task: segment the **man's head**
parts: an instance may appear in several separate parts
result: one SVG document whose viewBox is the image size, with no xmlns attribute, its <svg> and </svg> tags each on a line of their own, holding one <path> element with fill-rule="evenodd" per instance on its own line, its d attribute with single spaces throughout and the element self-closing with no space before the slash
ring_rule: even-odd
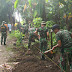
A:
<svg viewBox="0 0 72 72">
<path fill-rule="evenodd" d="M 54 24 L 56 25 L 53 25 L 52 30 L 53 30 L 55 34 L 60 30 L 60 26 L 58 24 Z"/>
<path fill-rule="evenodd" d="M 42 21 L 41 26 L 42 27 L 46 26 L 46 25 L 45 21 Z"/>
<path fill-rule="evenodd" d="M 7 22 L 4 21 L 2 21 L 2 25 L 3 25 Z"/>
</svg>

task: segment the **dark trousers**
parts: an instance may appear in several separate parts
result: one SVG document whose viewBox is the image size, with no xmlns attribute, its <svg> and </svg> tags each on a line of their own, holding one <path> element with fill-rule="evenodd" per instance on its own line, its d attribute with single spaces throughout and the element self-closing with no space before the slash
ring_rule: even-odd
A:
<svg viewBox="0 0 72 72">
<path fill-rule="evenodd" d="M 1 35 L 1 44 L 3 41 L 4 38 L 4 43 L 5 45 L 7 35 L 6 32 L 2 32 Z"/>
</svg>

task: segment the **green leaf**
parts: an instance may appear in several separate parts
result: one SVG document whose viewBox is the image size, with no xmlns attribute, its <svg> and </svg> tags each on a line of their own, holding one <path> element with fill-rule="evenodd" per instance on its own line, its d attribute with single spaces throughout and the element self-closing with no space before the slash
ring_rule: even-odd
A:
<svg viewBox="0 0 72 72">
<path fill-rule="evenodd" d="M 34 14 L 34 18 L 35 18 L 37 14 L 37 10 L 35 10 Z"/>
<path fill-rule="evenodd" d="M 48 1 L 49 0 L 45 0 L 47 4 Z"/>
<path fill-rule="evenodd" d="M 69 15 L 71 14 L 70 12 Z"/>
<path fill-rule="evenodd" d="M 19 1 L 20 0 L 16 0 L 14 4 L 14 8 L 17 8 Z"/>
<path fill-rule="evenodd" d="M 28 0 L 30 6 L 31 8 L 31 4 L 32 0 Z"/>
<path fill-rule="evenodd" d="M 33 20 L 34 24 L 34 27 L 40 27 L 42 20 L 42 18 L 40 17 L 36 18 L 34 18 Z"/>
</svg>

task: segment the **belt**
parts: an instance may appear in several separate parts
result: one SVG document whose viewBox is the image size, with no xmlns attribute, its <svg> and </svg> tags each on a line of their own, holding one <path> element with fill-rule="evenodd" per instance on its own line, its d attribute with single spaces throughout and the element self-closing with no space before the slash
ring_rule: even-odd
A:
<svg viewBox="0 0 72 72">
<path fill-rule="evenodd" d="M 3 32 L 1 33 L 5 33 L 7 32 Z"/>
</svg>

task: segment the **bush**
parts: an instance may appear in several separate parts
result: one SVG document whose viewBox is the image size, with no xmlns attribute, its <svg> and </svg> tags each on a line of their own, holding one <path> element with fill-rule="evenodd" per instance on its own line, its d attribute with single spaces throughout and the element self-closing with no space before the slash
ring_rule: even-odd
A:
<svg viewBox="0 0 72 72">
<path fill-rule="evenodd" d="M 57 44 L 56 40 L 55 33 L 52 33 L 52 38 L 53 46 Z M 50 49 L 51 45 L 51 34 L 49 32 L 50 36 L 50 41 L 48 42 L 49 46 Z"/>
<path fill-rule="evenodd" d="M 54 21 L 47 21 L 46 23 L 46 27 L 52 28 L 51 27 L 56 23 Z"/>
<path fill-rule="evenodd" d="M 12 30 L 10 35 L 9 33 L 10 38 L 14 37 L 15 31 L 13 30 Z"/>
<path fill-rule="evenodd" d="M 15 42 L 19 45 L 22 41 L 23 36 L 24 38 L 24 34 L 21 34 L 23 33 L 18 30 L 15 30 L 15 34 L 13 35 L 17 38 L 17 42 Z"/>
<path fill-rule="evenodd" d="M 54 32 L 52 35 L 53 42 L 53 46 L 57 44 L 56 40 L 56 36 Z"/>
<path fill-rule="evenodd" d="M 38 17 L 40 18 L 34 18 L 33 20 L 34 24 L 34 27 L 40 27 L 41 26 L 42 18 Z"/>
<path fill-rule="evenodd" d="M 18 30 L 14 30 L 16 31 L 12 31 L 12 34 L 11 32 L 10 37 L 15 37 L 17 39 L 16 44 L 16 45 L 20 45 L 22 42 L 22 40 L 25 35 L 21 32 Z"/>
</svg>

